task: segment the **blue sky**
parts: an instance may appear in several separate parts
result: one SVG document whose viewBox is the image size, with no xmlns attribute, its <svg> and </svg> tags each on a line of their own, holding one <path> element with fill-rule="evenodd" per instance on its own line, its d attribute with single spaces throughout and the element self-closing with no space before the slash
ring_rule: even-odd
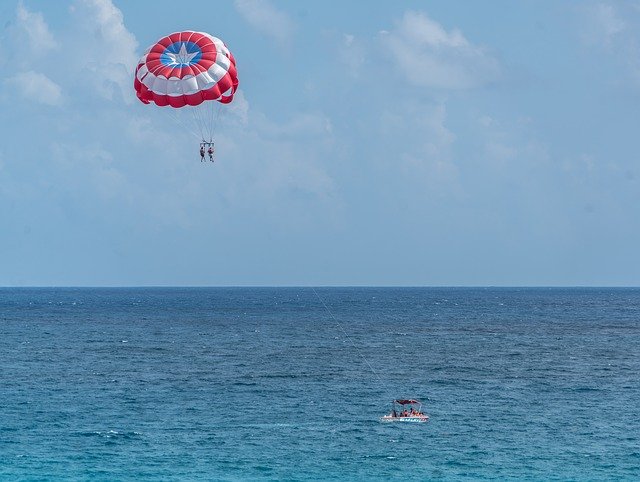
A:
<svg viewBox="0 0 640 482">
<path fill-rule="evenodd" d="M 640 285 L 640 171 L 639 167 L 640 49 L 640 4 L 636 2 L 469 2 L 343 2 L 308 2 L 264 0 L 192 1 L 177 8 L 175 1 L 121 2 L 105 0 L 25 1 L 2 4 L 0 188 L 0 285 L 599 285 Z M 183 28 L 206 31 L 223 39 L 237 59 L 241 87 L 233 103 L 223 110 L 216 132 L 217 164 L 200 164 L 196 140 L 163 109 L 138 102 L 132 89 L 132 75 L 141 52 L 160 37 Z"/>
</svg>

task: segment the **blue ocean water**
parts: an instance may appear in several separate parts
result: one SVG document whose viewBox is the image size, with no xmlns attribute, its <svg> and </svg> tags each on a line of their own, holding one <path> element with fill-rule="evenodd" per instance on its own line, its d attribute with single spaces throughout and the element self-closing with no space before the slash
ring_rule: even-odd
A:
<svg viewBox="0 0 640 482">
<path fill-rule="evenodd" d="M 0 289 L 0 479 L 206 480 L 468 480 L 491 479 L 554 480 L 639 480 L 640 472 L 640 289 L 317 288 L 320 300 L 310 288 L 42 289 Z M 381 424 L 378 420 L 394 397 L 419 397 L 432 420 L 426 424 Z"/>
</svg>

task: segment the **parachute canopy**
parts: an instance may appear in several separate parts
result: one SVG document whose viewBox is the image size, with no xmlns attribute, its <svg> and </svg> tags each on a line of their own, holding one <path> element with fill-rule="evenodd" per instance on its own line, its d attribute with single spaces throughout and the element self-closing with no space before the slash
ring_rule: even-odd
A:
<svg viewBox="0 0 640 482">
<path fill-rule="evenodd" d="M 237 73 L 234 56 L 220 39 L 203 32 L 184 31 L 174 33 L 162 38 L 148 49 L 138 62 L 135 75 L 134 86 L 137 96 L 142 102 L 147 104 L 152 102 L 159 106 L 170 106 L 176 108 L 187 106 L 196 106 L 206 101 L 231 102 L 238 86 Z"/>
</svg>

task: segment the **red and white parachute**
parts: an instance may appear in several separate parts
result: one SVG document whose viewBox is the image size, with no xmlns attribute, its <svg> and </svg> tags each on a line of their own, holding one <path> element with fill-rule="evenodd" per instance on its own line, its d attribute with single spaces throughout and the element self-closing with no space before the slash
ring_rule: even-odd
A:
<svg viewBox="0 0 640 482">
<path fill-rule="evenodd" d="M 238 80 L 235 59 L 224 43 L 218 38 L 204 32 L 185 31 L 173 33 L 164 37 L 148 48 L 139 61 L 135 72 L 134 87 L 138 98 L 145 104 L 154 103 L 158 106 L 185 107 L 192 110 L 194 120 L 203 142 L 207 136 L 211 142 L 220 105 L 231 102 L 238 87 Z"/>
</svg>

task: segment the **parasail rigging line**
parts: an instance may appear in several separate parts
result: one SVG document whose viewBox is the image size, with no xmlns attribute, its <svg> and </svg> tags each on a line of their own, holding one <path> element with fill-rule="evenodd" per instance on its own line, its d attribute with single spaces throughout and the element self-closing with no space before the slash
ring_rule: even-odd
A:
<svg viewBox="0 0 640 482">
<path fill-rule="evenodd" d="M 319 295 L 314 287 L 311 287 L 314 293 L 329 315 L 342 332 L 351 345 L 362 359 L 381 384 L 387 389 L 385 382 L 362 353 L 339 321 L 338 321 L 324 301 Z"/>
<path fill-rule="evenodd" d="M 189 133 L 200 140 L 201 136 L 200 136 L 193 130 L 182 121 L 179 117 L 173 110 L 169 110 L 170 116 L 176 122 L 180 125 Z"/>
<path fill-rule="evenodd" d="M 206 112 L 208 121 L 207 124 L 209 128 L 209 134 L 211 139 L 213 139 L 214 135 L 213 122 L 215 107 L 211 102 L 209 107 Z M 221 104 L 217 103 L 215 103 L 219 105 Z"/>
<path fill-rule="evenodd" d="M 215 133 L 222 109 L 222 104 L 218 103 L 214 106 L 212 108 L 212 120 L 211 124 L 212 130 L 212 138 Z M 214 113 L 214 109 L 215 111 L 215 116 Z"/>
<path fill-rule="evenodd" d="M 203 142 L 206 140 L 205 137 L 204 128 L 203 123 L 199 114 L 200 114 L 199 110 L 196 106 L 188 110 L 191 110 L 194 121 L 194 122 L 198 128 L 200 133 L 200 136 Z"/>
</svg>

